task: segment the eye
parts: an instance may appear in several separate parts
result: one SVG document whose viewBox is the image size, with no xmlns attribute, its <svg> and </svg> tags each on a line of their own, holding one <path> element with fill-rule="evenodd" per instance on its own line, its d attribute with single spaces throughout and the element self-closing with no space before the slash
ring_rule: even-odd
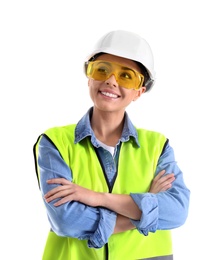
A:
<svg viewBox="0 0 216 260">
<path fill-rule="evenodd" d="M 98 67 L 97 71 L 101 73 L 106 73 L 107 72 L 107 68 L 105 67 Z"/>
<path fill-rule="evenodd" d="M 131 80 L 132 79 L 132 75 L 130 73 L 126 72 L 122 72 L 120 75 L 121 78 L 127 80 Z"/>
<path fill-rule="evenodd" d="M 99 73 L 104 74 L 108 74 L 109 72 L 109 68 L 106 66 L 98 66 L 97 70 L 98 72 Z"/>
</svg>

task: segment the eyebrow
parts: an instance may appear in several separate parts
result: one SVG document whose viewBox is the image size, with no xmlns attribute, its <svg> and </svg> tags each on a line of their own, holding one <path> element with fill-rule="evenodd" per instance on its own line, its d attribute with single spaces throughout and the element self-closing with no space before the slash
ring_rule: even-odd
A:
<svg viewBox="0 0 216 260">
<path fill-rule="evenodd" d="M 125 70 L 131 71 L 135 74 L 136 71 L 138 73 L 136 70 L 125 66 L 119 63 L 115 62 L 112 62 L 114 63 L 119 65 L 123 67 L 121 68 Z M 98 60 L 98 64 L 103 63 L 109 65 L 113 65 L 111 64 L 113 63 L 108 61 Z"/>
</svg>

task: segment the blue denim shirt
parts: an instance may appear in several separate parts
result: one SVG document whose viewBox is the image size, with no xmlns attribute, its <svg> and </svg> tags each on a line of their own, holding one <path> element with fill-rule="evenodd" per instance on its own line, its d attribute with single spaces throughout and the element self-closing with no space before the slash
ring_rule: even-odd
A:
<svg viewBox="0 0 216 260">
<path fill-rule="evenodd" d="M 134 193 L 130 195 L 143 213 L 139 221 L 131 220 L 139 232 L 144 235 L 148 235 L 149 232 L 154 232 L 158 229 L 163 230 L 172 229 L 181 226 L 187 219 L 190 193 L 184 182 L 182 173 L 175 160 L 173 150 L 167 141 L 163 152 L 160 157 L 156 168 L 155 177 L 161 170 L 166 169 L 166 174 L 171 173 L 175 173 L 175 180 L 172 186 L 169 190 L 157 194 L 145 193 Z M 52 229 L 57 235 L 82 239 L 88 239 L 88 247 L 100 248 L 107 242 L 114 230 L 117 214 L 103 207 L 91 207 L 75 201 L 66 203 L 58 207 L 53 206 L 54 201 L 47 204 L 43 198 L 49 221 Z M 125 115 L 125 120 L 122 135 L 114 151 L 114 156 L 99 145 L 90 124 L 90 118 L 91 108 L 78 123 L 75 130 L 75 144 L 85 138 L 90 137 L 92 144 L 95 148 L 102 164 L 111 192 L 118 166 L 118 157 L 122 142 L 126 142 L 132 137 L 137 146 L 140 146 L 136 130 L 126 112 Z M 47 180 L 53 178 L 63 178 L 72 181 L 73 177 L 73 173 L 63 159 L 55 147 L 44 135 L 39 144 L 39 149 L 38 164 L 40 171 L 40 183 L 42 195 L 46 194 L 50 190 L 56 186 L 45 183 Z"/>
</svg>

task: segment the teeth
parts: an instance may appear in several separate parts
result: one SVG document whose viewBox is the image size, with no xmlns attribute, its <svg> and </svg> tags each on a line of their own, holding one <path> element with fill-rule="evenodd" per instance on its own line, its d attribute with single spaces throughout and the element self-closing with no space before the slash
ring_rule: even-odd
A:
<svg viewBox="0 0 216 260">
<path fill-rule="evenodd" d="M 118 96 L 114 94 L 106 92 L 100 92 L 104 95 L 112 98 L 117 98 Z"/>
</svg>

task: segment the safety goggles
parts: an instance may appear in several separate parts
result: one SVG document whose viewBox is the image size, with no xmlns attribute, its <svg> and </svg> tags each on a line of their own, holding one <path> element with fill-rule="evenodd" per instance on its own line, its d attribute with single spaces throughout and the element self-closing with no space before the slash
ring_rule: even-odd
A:
<svg viewBox="0 0 216 260">
<path fill-rule="evenodd" d="M 88 78 L 92 78 L 92 79 L 100 81 L 104 81 L 111 77 L 113 74 L 118 84 L 118 85 L 127 89 L 131 89 L 138 90 L 142 87 L 144 80 L 144 76 L 135 70 L 118 63 L 101 60 L 96 60 L 94 61 L 90 61 L 85 63 L 86 69 L 86 74 Z"/>
</svg>

